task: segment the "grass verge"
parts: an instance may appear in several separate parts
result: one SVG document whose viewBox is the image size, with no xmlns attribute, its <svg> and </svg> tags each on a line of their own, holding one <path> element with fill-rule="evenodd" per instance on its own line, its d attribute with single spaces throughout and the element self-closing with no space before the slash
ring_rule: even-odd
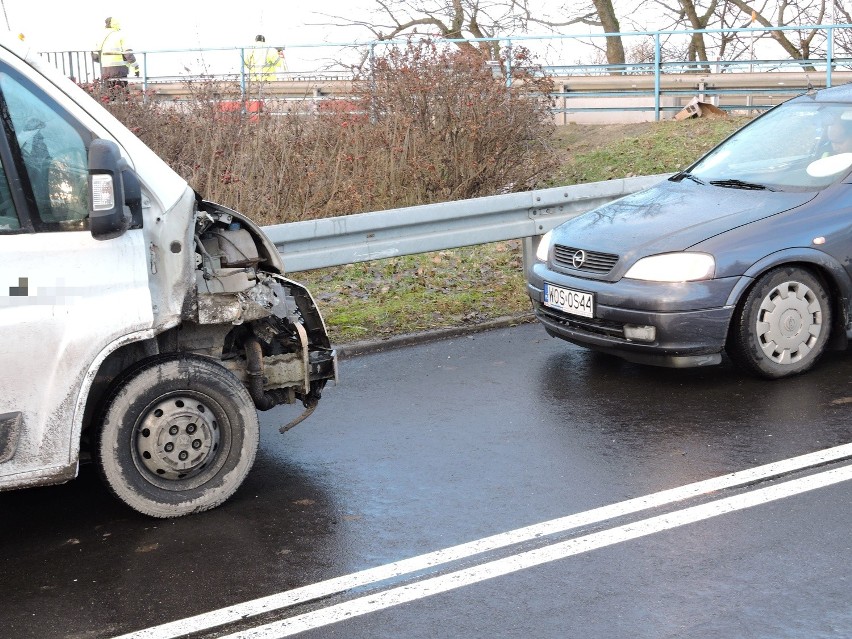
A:
<svg viewBox="0 0 852 639">
<path fill-rule="evenodd" d="M 293 278 L 306 285 L 313 294 L 325 317 L 332 342 L 339 344 L 371 339 L 377 339 L 441 328 L 476 324 L 499 317 L 520 315 L 530 310 L 530 303 L 524 292 L 521 240 L 503 242 L 368 262 L 293 274 Z"/>
</svg>

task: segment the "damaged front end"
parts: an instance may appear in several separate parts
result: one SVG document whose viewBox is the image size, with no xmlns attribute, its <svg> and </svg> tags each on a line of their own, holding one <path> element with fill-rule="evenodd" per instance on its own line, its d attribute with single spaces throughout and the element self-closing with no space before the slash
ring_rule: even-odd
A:
<svg viewBox="0 0 852 639">
<path fill-rule="evenodd" d="M 283 263 L 275 248 L 255 224 L 235 211 L 207 202 L 200 202 L 195 231 L 195 295 L 185 312 L 198 329 L 195 335 L 185 335 L 182 341 L 197 341 L 197 344 L 183 344 L 197 351 L 200 345 L 237 376 L 247 388 L 258 410 L 267 410 L 277 405 L 301 402 L 306 410 L 297 418 L 280 428 L 282 433 L 299 423 L 314 411 L 326 382 L 337 378 L 337 362 L 321 314 L 307 289 L 283 276 Z"/>
</svg>

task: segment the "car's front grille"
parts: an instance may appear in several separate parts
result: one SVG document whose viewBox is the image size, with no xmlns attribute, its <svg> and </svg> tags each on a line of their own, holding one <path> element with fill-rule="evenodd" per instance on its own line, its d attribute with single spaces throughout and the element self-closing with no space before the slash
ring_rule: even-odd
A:
<svg viewBox="0 0 852 639">
<path fill-rule="evenodd" d="M 619 255 L 597 252 L 556 244 L 554 248 L 553 260 L 555 264 L 563 268 L 602 275 L 610 272 L 618 261 Z"/>
</svg>

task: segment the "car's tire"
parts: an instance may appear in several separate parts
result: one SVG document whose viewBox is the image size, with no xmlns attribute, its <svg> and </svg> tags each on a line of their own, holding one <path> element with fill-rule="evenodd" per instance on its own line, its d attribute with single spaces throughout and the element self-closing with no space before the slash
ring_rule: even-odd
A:
<svg viewBox="0 0 852 639">
<path fill-rule="evenodd" d="M 792 267 L 780 267 L 767 272 L 755 282 L 736 311 L 730 330 L 727 351 L 734 362 L 751 372 L 763 377 L 774 379 L 801 373 L 811 368 L 823 353 L 830 335 L 832 319 L 832 305 L 824 283 L 808 270 Z"/>
<path fill-rule="evenodd" d="M 100 427 L 95 449 L 99 470 L 112 492 L 133 509 L 150 516 L 168 518 L 206 510 L 221 504 L 237 490 L 253 465 L 259 440 L 259 428 L 256 410 L 246 389 L 233 374 L 215 361 L 192 355 L 167 355 L 150 359 L 130 369 L 114 383 L 100 414 Z"/>
</svg>

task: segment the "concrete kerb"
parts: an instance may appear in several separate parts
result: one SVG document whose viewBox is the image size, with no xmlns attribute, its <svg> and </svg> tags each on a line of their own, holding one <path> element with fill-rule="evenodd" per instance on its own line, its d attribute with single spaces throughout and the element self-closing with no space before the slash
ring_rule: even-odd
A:
<svg viewBox="0 0 852 639">
<path fill-rule="evenodd" d="M 468 325 L 443 328 L 409 334 L 394 336 L 386 339 L 368 340 L 334 346 L 340 360 L 368 354 L 419 344 L 458 337 L 496 329 L 509 327 L 534 321 L 535 315 L 531 312 L 510 316 L 506 316 Z"/>
</svg>

